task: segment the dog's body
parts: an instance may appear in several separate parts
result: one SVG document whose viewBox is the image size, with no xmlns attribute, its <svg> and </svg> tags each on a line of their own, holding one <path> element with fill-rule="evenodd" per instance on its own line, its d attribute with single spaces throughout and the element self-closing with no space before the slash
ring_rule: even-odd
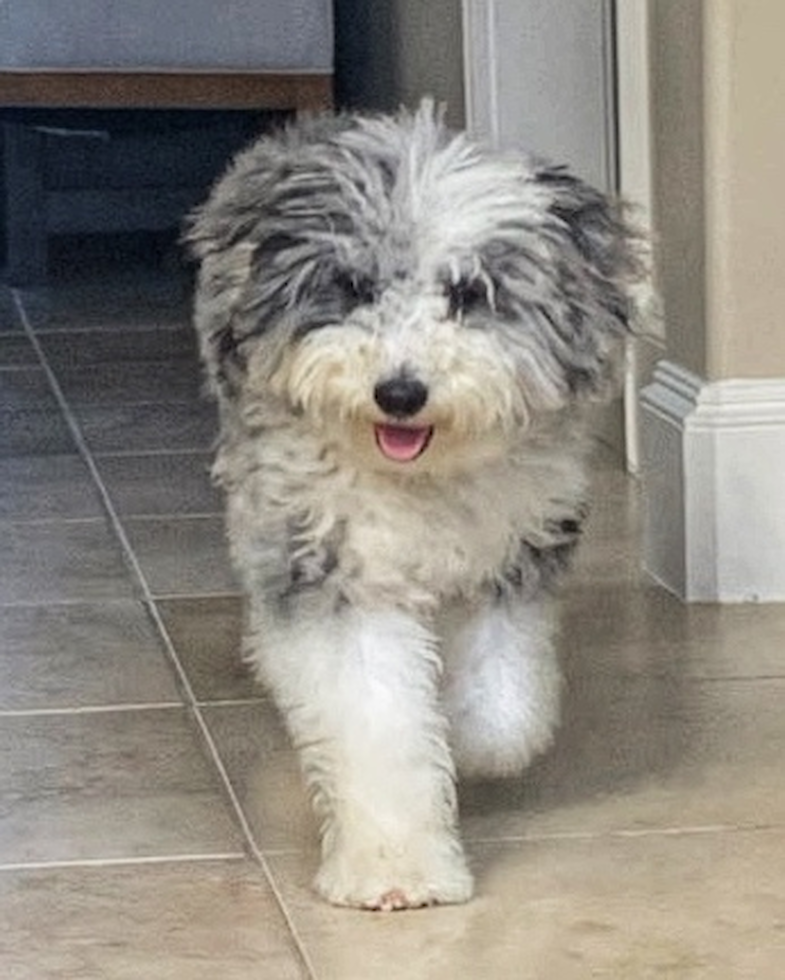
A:
<svg viewBox="0 0 785 980">
<path fill-rule="evenodd" d="M 427 103 L 415 114 L 390 118 L 321 120 L 261 141 L 239 158 L 195 220 L 190 238 L 202 263 L 195 315 L 203 353 L 222 414 L 216 474 L 226 491 L 231 552 L 248 596 L 246 654 L 284 713 L 322 820 L 323 862 L 316 885 L 331 902 L 371 908 L 398 908 L 468 899 L 472 884 L 456 830 L 455 774 L 512 775 L 549 744 L 558 715 L 559 675 L 553 649 L 552 586 L 577 541 L 585 506 L 583 404 L 607 388 L 627 316 L 626 285 L 637 269 L 628 232 L 603 197 L 559 169 L 484 153 L 460 136 L 449 135 Z"/>
</svg>

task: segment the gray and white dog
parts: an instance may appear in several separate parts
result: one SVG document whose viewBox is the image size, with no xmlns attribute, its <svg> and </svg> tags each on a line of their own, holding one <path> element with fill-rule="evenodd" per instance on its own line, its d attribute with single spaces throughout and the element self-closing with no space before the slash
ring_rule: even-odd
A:
<svg viewBox="0 0 785 980">
<path fill-rule="evenodd" d="M 376 118 L 338 117 L 311 120 L 261 140 L 238 158 L 193 220 L 189 239 L 200 264 L 195 319 L 212 390 L 220 403 L 221 433 L 214 473 L 227 494 L 229 546 L 248 599 L 245 653 L 285 716 L 322 824 L 322 863 L 315 886 L 332 903 L 384 910 L 466 901 L 473 888 L 457 829 L 455 775 L 516 775 L 550 743 L 558 714 L 560 679 L 554 652 L 551 592 L 578 539 L 586 501 L 584 406 L 608 389 L 630 314 L 629 287 L 638 271 L 634 236 L 607 199 L 560 168 L 489 152 L 447 129 L 427 101 L 416 112 Z"/>
</svg>

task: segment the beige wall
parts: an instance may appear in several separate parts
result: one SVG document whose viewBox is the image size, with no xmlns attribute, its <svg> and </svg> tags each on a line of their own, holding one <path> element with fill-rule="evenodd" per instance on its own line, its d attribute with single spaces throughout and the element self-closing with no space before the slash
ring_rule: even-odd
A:
<svg viewBox="0 0 785 980">
<path fill-rule="evenodd" d="M 702 0 L 649 0 L 652 119 L 652 217 L 654 226 L 657 281 L 664 311 L 669 357 L 698 374 L 704 375 L 707 367 L 706 344 L 704 225 L 703 87 L 702 66 Z"/>
<path fill-rule="evenodd" d="M 776 0 L 649 0 L 651 20 L 653 154 L 653 206 L 659 284 L 665 315 L 669 358 L 710 380 L 785 376 L 785 69 L 781 43 L 785 33 L 785 2 Z"/>
<path fill-rule="evenodd" d="M 785 32 L 785 4 L 780 0 L 704 0 L 705 34 L 707 257 L 707 309 L 709 321 L 708 374 L 712 378 L 785 376 L 785 62 L 781 45 Z"/>
</svg>

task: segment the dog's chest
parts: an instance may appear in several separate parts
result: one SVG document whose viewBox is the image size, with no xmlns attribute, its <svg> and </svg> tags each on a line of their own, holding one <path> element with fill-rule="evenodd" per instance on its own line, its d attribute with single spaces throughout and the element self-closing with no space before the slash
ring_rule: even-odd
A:
<svg viewBox="0 0 785 980">
<path fill-rule="evenodd" d="M 340 466 L 327 454 L 294 452 L 291 439 L 267 439 L 252 443 L 253 451 L 247 458 L 238 454 L 237 445 L 227 445 L 215 469 L 229 494 L 228 518 L 233 558 L 249 587 L 287 598 L 304 591 L 314 598 L 320 588 L 329 602 L 346 599 L 358 605 L 395 605 L 415 611 L 432 612 L 447 600 L 474 595 L 503 578 L 520 553 L 521 541 L 540 546 L 557 509 L 567 507 L 567 517 L 574 509 L 569 502 L 578 499 L 583 485 L 571 454 L 528 448 L 462 475 L 395 480 L 354 467 Z"/>
<path fill-rule="evenodd" d="M 348 490 L 337 502 L 344 531 L 342 563 L 349 591 L 357 590 L 368 597 L 430 605 L 459 594 L 471 594 L 494 577 L 516 549 L 536 510 L 513 483 L 474 481 L 438 486 L 376 485 L 371 491 L 366 485 Z"/>
</svg>

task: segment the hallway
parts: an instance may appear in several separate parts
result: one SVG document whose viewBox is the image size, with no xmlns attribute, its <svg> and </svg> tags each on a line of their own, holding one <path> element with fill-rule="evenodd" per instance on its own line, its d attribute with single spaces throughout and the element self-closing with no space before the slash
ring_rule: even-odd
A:
<svg viewBox="0 0 785 980">
<path fill-rule="evenodd" d="M 220 498 L 209 480 L 210 447 L 215 434 L 213 406 L 201 397 L 185 280 L 142 261 L 128 271 L 64 276 L 45 289 L 0 292 L 0 971 L 5 980 L 304 980 L 555 980 L 675 978 L 777 980 L 785 962 L 785 606 L 684 606 L 641 576 L 637 546 L 641 506 L 635 485 L 598 451 L 595 506 L 575 573 L 565 590 L 562 656 L 567 683 L 563 725 L 554 748 L 520 783 L 462 787 L 462 827 L 477 878 L 477 898 L 467 906 L 388 916 L 332 909 L 317 900 L 308 886 L 316 867 L 315 832 L 292 754 L 272 706 L 239 661 L 240 600 L 225 554 Z"/>
</svg>

